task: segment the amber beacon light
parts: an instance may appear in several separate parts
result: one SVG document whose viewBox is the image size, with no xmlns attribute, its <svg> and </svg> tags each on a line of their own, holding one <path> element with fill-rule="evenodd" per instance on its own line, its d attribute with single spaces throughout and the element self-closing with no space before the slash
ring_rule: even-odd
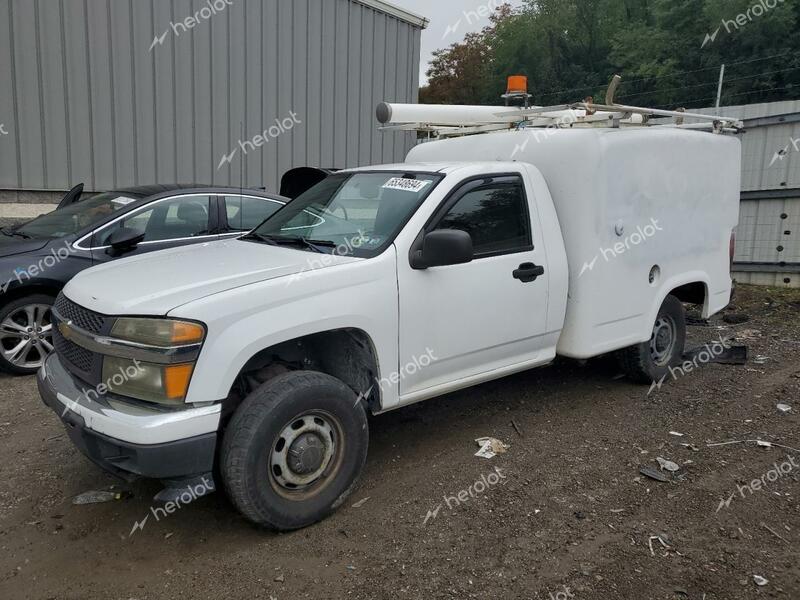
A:
<svg viewBox="0 0 800 600">
<path fill-rule="evenodd" d="M 507 94 L 511 95 L 522 94 L 527 94 L 528 90 L 528 81 L 527 76 L 521 75 L 508 76 Z"/>
</svg>

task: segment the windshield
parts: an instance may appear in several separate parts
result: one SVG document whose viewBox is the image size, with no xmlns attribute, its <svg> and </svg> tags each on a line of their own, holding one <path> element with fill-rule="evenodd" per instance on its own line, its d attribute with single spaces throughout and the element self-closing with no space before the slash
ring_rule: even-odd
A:
<svg viewBox="0 0 800 600">
<path fill-rule="evenodd" d="M 17 228 L 15 232 L 35 238 L 58 238 L 73 234 L 100 221 L 125 207 L 129 204 L 136 202 L 138 198 L 127 197 L 115 192 L 109 192 L 100 194 L 37 218 Z"/>
<path fill-rule="evenodd" d="M 337 173 L 324 180 L 288 204 L 247 236 L 247 240 L 280 245 L 295 245 L 302 250 L 361 257 L 372 257 L 383 251 L 393 240 L 443 176 L 426 173 L 382 172 Z"/>
</svg>

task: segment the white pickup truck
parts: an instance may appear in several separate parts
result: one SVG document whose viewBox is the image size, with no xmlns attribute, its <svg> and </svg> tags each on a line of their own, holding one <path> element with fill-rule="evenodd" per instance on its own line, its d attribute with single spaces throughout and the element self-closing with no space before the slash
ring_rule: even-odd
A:
<svg viewBox="0 0 800 600">
<path fill-rule="evenodd" d="M 706 318 L 727 306 L 731 297 L 730 244 L 738 219 L 741 144 L 735 137 L 668 127 L 586 127 L 522 129 L 420 144 L 403 163 L 334 173 L 240 239 L 184 247 L 125 259 L 82 272 L 66 287 L 54 306 L 55 351 L 37 376 L 42 398 L 65 422 L 72 441 L 97 464 L 119 475 L 158 478 L 174 491 L 214 472 L 240 512 L 253 522 L 281 530 L 297 529 L 322 519 L 342 503 L 355 486 L 368 454 L 368 412 L 377 414 L 549 363 L 558 355 L 580 359 L 616 352 L 630 377 L 650 384 L 683 358 L 686 303 L 698 305 Z"/>
</svg>

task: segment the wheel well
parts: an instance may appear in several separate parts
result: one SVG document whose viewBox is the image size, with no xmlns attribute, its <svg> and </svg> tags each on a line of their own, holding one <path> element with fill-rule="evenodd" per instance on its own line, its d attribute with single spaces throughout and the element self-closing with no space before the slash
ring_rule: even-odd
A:
<svg viewBox="0 0 800 600">
<path fill-rule="evenodd" d="M 707 297 L 707 285 L 701 282 L 697 282 L 680 286 L 670 293 L 684 303 L 699 305 L 705 305 Z"/>
<path fill-rule="evenodd" d="M 341 380 L 357 394 L 363 396 L 369 407 L 378 407 L 381 401 L 379 387 L 375 383 L 379 378 L 379 365 L 374 346 L 368 334 L 358 329 L 342 329 L 309 335 L 284 342 L 260 351 L 248 361 L 237 376 L 225 404 L 225 414 L 229 416 L 250 392 L 269 380 L 285 372 L 296 370 L 308 370 L 326 373 Z"/>
<path fill-rule="evenodd" d="M 53 284 L 34 284 L 10 289 L 0 297 L 0 305 L 4 306 L 11 302 L 23 297 L 38 294 L 44 294 L 56 297 L 60 292 L 62 288 Z"/>
</svg>

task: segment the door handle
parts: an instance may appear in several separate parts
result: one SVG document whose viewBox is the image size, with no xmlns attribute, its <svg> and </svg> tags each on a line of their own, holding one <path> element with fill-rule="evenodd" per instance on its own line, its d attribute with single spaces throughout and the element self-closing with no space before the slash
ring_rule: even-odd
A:
<svg viewBox="0 0 800 600">
<path fill-rule="evenodd" d="M 541 276 L 545 275 L 545 270 L 543 266 L 538 266 L 532 263 L 522 263 L 520 267 L 513 272 L 513 277 L 524 283 L 529 283 L 537 280 Z"/>
</svg>

